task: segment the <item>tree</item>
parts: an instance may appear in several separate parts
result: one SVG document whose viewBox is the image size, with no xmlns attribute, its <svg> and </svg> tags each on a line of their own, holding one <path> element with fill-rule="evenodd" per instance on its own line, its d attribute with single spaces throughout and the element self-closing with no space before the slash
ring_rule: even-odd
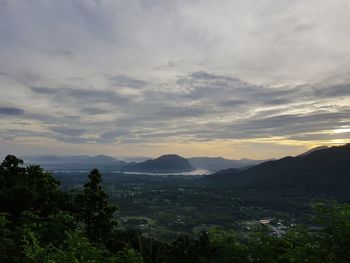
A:
<svg viewBox="0 0 350 263">
<path fill-rule="evenodd" d="M 117 254 L 117 258 L 116 262 L 119 263 L 142 263 L 144 262 L 142 256 L 136 251 L 131 247 L 128 245 L 126 245 L 123 250 L 119 251 Z"/>
<path fill-rule="evenodd" d="M 315 204 L 315 208 L 318 213 L 315 220 L 322 228 L 318 236 L 319 242 L 322 248 L 323 253 L 327 255 L 327 257 L 335 261 L 332 262 L 350 262 L 350 204 L 340 204 L 334 201 L 332 202 L 320 202 Z"/>
<path fill-rule="evenodd" d="M 8 155 L 0 166 L 0 211 L 10 213 L 16 221 L 24 210 L 29 210 L 41 214 L 47 215 L 53 211 L 58 209 L 56 197 L 58 197 L 59 192 L 57 188 L 60 183 L 57 179 L 52 176 L 51 173 L 43 171 L 42 167 L 34 165 L 27 167 L 23 167 L 23 161 L 12 155 Z"/>
<path fill-rule="evenodd" d="M 116 257 L 112 255 L 102 247 L 98 247 L 90 243 L 89 240 L 80 233 L 76 231 L 66 233 L 66 239 L 57 248 L 51 244 L 42 244 L 33 231 L 27 230 L 25 237 L 24 253 L 26 257 L 26 262 L 41 263 L 64 263 L 68 262 L 81 263 L 118 262 Z"/>
<path fill-rule="evenodd" d="M 12 235 L 10 226 L 11 222 L 6 218 L 9 215 L 5 214 L 0 214 L 0 262 L 14 262 L 14 260 L 13 260 L 18 252 L 18 250 L 15 243 L 13 239 L 13 235 Z"/>
<path fill-rule="evenodd" d="M 215 249 L 210 243 L 209 236 L 205 231 L 201 231 L 199 235 L 198 239 L 194 239 L 187 235 L 182 235 L 176 238 L 176 240 L 171 243 L 168 249 L 168 258 L 167 262 L 174 263 L 180 262 L 185 263 L 201 263 L 208 262 L 214 255 Z"/>
<path fill-rule="evenodd" d="M 79 214 L 78 217 L 85 223 L 85 227 L 86 233 L 89 239 L 95 242 L 101 242 L 105 237 L 109 235 L 113 227 L 116 223 L 113 216 L 117 209 L 117 207 L 113 205 L 108 202 L 108 195 L 104 190 L 102 186 L 102 181 L 101 176 L 98 170 L 94 168 L 91 172 L 89 176 L 90 181 L 84 185 L 84 193 L 77 196 L 77 201 Z"/>
</svg>

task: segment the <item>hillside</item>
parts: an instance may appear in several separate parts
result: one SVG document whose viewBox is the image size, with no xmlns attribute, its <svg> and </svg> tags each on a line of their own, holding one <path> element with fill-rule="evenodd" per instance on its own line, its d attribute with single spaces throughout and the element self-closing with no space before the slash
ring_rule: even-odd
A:
<svg viewBox="0 0 350 263">
<path fill-rule="evenodd" d="M 317 151 L 329 148 L 326 146 L 319 146 L 314 148 L 313 148 L 303 153 L 298 155 L 299 156 L 304 156 L 314 152 Z"/>
<path fill-rule="evenodd" d="M 350 185 L 350 144 L 342 146 L 337 146 L 318 150 L 305 155 L 301 155 L 294 157 L 287 157 L 274 161 L 268 161 L 243 171 L 230 170 L 217 172 L 205 178 L 214 182 L 223 183 L 233 186 L 247 187 L 257 189 L 262 189 L 284 193 L 327 193 L 337 195 L 346 195 Z"/>
<path fill-rule="evenodd" d="M 146 172 L 157 172 L 162 173 L 162 172 L 166 173 L 173 172 L 180 172 L 193 171 L 194 167 L 189 163 L 188 159 L 186 159 L 178 155 L 172 154 L 168 154 L 170 155 L 163 155 L 155 159 L 147 160 L 143 162 L 134 164 L 126 166 L 122 169 L 125 171 Z"/>
<path fill-rule="evenodd" d="M 219 171 L 225 169 L 234 168 L 239 169 L 244 167 L 256 165 L 265 161 L 261 160 L 257 160 L 245 159 L 245 158 L 238 160 L 231 159 L 227 159 L 220 157 L 193 157 L 189 159 L 190 164 L 197 169 L 204 169 L 215 172 L 215 171 Z"/>
</svg>

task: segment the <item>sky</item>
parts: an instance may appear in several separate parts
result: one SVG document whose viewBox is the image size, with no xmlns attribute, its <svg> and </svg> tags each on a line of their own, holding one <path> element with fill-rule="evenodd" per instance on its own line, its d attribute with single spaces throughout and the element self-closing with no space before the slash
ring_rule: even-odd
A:
<svg viewBox="0 0 350 263">
<path fill-rule="evenodd" d="M 30 0 L 0 0 L 0 154 L 33 155 L 43 154 L 68 155 L 75 154 L 154 157 L 168 153 L 176 153 L 186 157 L 195 156 L 220 156 L 237 159 L 241 158 L 264 159 L 298 154 L 310 148 L 322 145 L 336 145 L 350 142 L 350 2 L 346 0 L 192 0 Z"/>
</svg>

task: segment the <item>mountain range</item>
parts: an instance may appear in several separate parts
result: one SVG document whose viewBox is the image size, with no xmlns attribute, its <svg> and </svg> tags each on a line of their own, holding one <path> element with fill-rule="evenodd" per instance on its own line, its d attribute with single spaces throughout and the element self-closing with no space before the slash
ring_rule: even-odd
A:
<svg viewBox="0 0 350 263">
<path fill-rule="evenodd" d="M 280 191 L 284 193 L 296 193 L 300 192 L 307 193 L 317 192 L 328 193 L 334 193 L 348 195 L 348 190 L 350 186 L 350 144 L 346 145 L 315 149 L 294 157 L 289 156 L 276 160 L 265 162 L 244 170 L 230 169 L 217 172 L 207 176 L 205 178 L 213 183 L 219 183 L 239 187 L 246 187 L 250 189 L 264 189 L 268 191 Z"/>
<path fill-rule="evenodd" d="M 340 196 L 350 200 L 348 192 L 350 187 L 350 144 L 341 146 L 327 147 L 318 147 L 293 157 L 289 156 L 277 160 L 261 161 L 256 161 L 244 159 L 240 160 L 228 160 L 223 158 L 197 157 L 187 159 L 175 154 L 164 155 L 157 158 L 139 162 L 126 162 L 106 155 L 90 156 L 35 156 L 23 158 L 27 164 L 40 164 L 45 170 L 62 171 L 87 171 L 97 167 L 103 172 L 114 171 L 152 173 L 173 173 L 188 172 L 198 169 L 210 169 L 213 173 L 203 177 L 204 181 L 212 185 L 219 185 L 233 189 L 241 189 L 245 196 L 259 193 L 259 196 L 284 196 L 309 194 L 315 196 Z"/>
<path fill-rule="evenodd" d="M 81 155 L 77 156 L 28 156 L 23 158 L 27 164 L 40 164 L 45 170 L 60 171 L 84 171 L 96 168 L 100 169 L 102 171 L 118 171 L 141 172 L 151 172 L 164 173 L 175 172 L 173 173 L 191 171 L 195 169 L 189 162 L 189 160 L 174 154 L 173 154 L 171 155 L 164 155 L 157 158 L 139 162 L 127 162 L 106 155 L 90 156 Z"/>
<path fill-rule="evenodd" d="M 23 157 L 24 161 L 28 164 L 40 164 L 43 168 L 47 170 L 60 171 L 68 171 L 91 170 L 97 168 L 106 171 L 120 170 L 123 167 L 130 163 L 105 155 L 89 156 L 85 155 L 71 156 L 63 156 L 45 155 L 40 156 L 27 156 Z"/>
<path fill-rule="evenodd" d="M 241 169 L 245 167 L 249 167 L 260 163 L 264 161 L 246 159 L 236 160 L 225 159 L 221 157 L 194 157 L 187 159 L 175 154 L 169 154 L 153 159 L 142 157 L 135 159 L 136 161 L 129 161 L 134 159 L 128 158 L 127 161 L 105 155 L 89 156 L 85 155 L 71 156 L 56 156 L 52 155 L 34 156 L 26 156 L 22 158 L 28 163 L 26 164 L 40 164 L 45 170 L 62 171 L 69 171 L 90 170 L 94 168 L 97 168 L 103 171 L 156 172 L 162 172 L 166 173 L 173 172 L 184 172 L 191 171 L 195 169 L 204 169 L 213 172 L 219 171 L 224 169 L 233 168 Z"/>
</svg>

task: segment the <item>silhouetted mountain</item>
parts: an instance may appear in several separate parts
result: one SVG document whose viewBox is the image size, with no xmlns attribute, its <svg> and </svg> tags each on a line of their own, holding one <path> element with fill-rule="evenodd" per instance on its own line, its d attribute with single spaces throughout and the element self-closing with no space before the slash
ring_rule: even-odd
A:
<svg viewBox="0 0 350 263">
<path fill-rule="evenodd" d="M 225 159 L 221 157 L 191 157 L 193 158 L 189 158 L 191 165 L 197 169 L 204 169 L 215 172 L 215 171 L 219 171 L 224 169 L 235 168 L 239 169 L 244 167 L 256 165 L 265 161 L 267 160 L 253 160 L 244 158 L 239 160 L 227 159 Z"/>
<path fill-rule="evenodd" d="M 288 193 L 310 193 L 315 192 L 320 193 L 347 194 L 350 186 L 350 144 L 342 146 L 337 146 L 318 150 L 307 154 L 294 157 L 287 157 L 274 161 L 268 161 L 243 171 L 238 172 L 234 170 L 222 171 L 213 174 L 206 177 L 207 179 L 228 184 L 239 186 L 248 186 L 251 188 L 265 189 L 269 191 L 276 191 Z"/>
<path fill-rule="evenodd" d="M 118 156 L 117 158 L 126 162 L 130 162 L 131 164 L 131 162 L 135 163 L 139 162 L 143 162 L 152 158 L 148 157 L 142 156 Z"/>
<path fill-rule="evenodd" d="M 143 162 L 132 165 L 127 166 L 123 169 L 124 171 L 147 172 L 157 172 L 162 173 L 162 172 L 166 173 L 173 172 L 183 172 L 192 171 L 194 170 L 193 166 L 189 163 L 188 159 L 186 159 L 178 155 L 172 154 L 168 155 L 163 155 L 155 159 L 151 160 L 147 160 Z"/>
<path fill-rule="evenodd" d="M 242 171 L 236 168 L 228 168 L 230 169 L 225 169 L 215 172 L 214 174 L 208 175 L 208 177 L 215 176 L 226 176 L 228 174 L 232 175 L 235 174 L 240 173 L 238 172 Z"/>
<path fill-rule="evenodd" d="M 55 156 L 51 155 L 49 156 L 29 156 L 24 158 L 28 164 L 40 164 L 44 169 L 49 170 L 58 170 L 65 171 L 72 170 L 70 171 L 85 170 L 90 170 L 96 168 L 105 171 L 115 170 L 119 170 L 128 163 L 109 156 L 104 155 L 90 156 L 81 155 L 77 156 Z"/>
<path fill-rule="evenodd" d="M 304 156 L 316 151 L 326 149 L 329 147 L 327 146 L 320 146 L 313 148 L 297 156 Z"/>
</svg>

